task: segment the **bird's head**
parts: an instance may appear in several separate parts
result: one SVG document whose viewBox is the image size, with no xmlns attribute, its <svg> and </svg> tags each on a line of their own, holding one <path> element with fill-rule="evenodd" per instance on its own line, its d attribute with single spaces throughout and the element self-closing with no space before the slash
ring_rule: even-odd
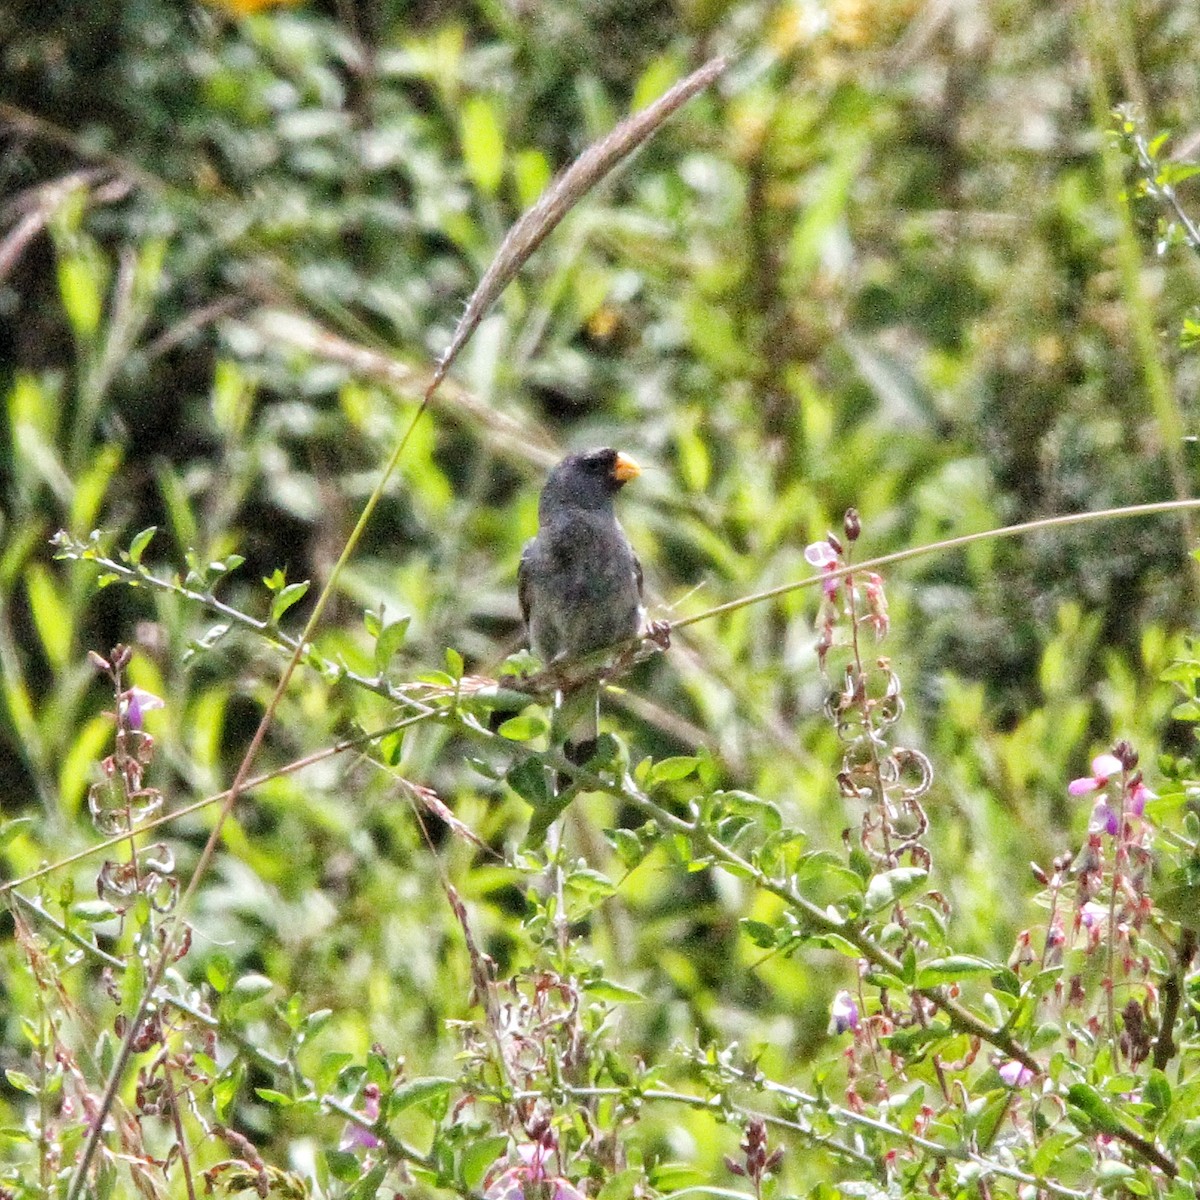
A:
<svg viewBox="0 0 1200 1200">
<path fill-rule="evenodd" d="M 602 510 L 611 506 L 614 496 L 626 483 L 640 474 L 642 470 L 632 458 L 611 448 L 602 448 L 572 454 L 557 464 L 548 477 L 539 506 L 542 513 L 567 509 Z"/>
</svg>

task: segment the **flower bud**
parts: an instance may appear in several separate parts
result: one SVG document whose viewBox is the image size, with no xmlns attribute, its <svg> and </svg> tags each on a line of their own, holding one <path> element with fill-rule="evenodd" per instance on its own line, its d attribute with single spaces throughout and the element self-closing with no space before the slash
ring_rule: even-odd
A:
<svg viewBox="0 0 1200 1200">
<path fill-rule="evenodd" d="M 1138 765 L 1138 753 L 1128 741 L 1122 740 L 1117 742 L 1113 749 L 1114 756 L 1120 761 L 1123 768 L 1127 771 L 1133 770 Z"/>
</svg>

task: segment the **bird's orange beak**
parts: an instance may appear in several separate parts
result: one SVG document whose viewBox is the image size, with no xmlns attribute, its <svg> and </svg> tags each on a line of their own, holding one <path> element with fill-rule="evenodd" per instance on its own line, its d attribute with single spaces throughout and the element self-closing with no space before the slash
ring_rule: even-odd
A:
<svg viewBox="0 0 1200 1200">
<path fill-rule="evenodd" d="M 629 456 L 619 451 L 612 469 L 612 475 L 615 480 L 623 484 L 639 476 L 643 469 Z"/>
</svg>

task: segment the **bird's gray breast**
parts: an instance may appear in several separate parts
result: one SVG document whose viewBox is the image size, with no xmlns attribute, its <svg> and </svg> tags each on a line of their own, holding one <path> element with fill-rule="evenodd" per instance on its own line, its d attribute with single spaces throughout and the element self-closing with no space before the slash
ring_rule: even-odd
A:
<svg viewBox="0 0 1200 1200">
<path fill-rule="evenodd" d="M 543 527 L 530 546 L 527 567 L 530 589 L 530 648 L 544 661 L 582 656 L 637 635 L 640 626 L 641 606 L 633 552 L 622 530 L 611 515 L 576 514 Z"/>
</svg>

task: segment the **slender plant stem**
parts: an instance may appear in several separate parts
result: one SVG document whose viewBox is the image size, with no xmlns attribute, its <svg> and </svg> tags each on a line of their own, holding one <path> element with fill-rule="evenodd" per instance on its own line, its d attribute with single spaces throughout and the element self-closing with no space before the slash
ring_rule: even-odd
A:
<svg viewBox="0 0 1200 1200">
<path fill-rule="evenodd" d="M 1184 513 L 1200 508 L 1200 498 L 1187 498 L 1042 518 L 1009 526 L 958 536 L 876 557 L 853 566 L 796 580 L 725 603 L 669 623 L 671 630 L 679 629 L 806 588 L 819 586 L 828 579 L 841 578 L 854 572 L 872 570 L 987 540 L 1021 536 L 1045 530 L 1088 523 L 1093 521 L 1130 518 L 1175 512 Z"/>
<path fill-rule="evenodd" d="M 180 897 L 170 924 L 166 926 L 160 951 L 148 973 L 139 1002 L 119 1048 L 67 1194 L 67 1200 L 80 1200 L 90 1165 L 100 1141 L 105 1117 L 114 1101 L 148 1005 L 180 945 L 188 913 L 200 883 L 212 862 L 225 824 L 249 780 L 251 767 L 264 741 L 277 708 L 332 595 L 342 572 L 362 537 L 388 482 L 400 461 L 417 424 L 429 404 L 428 398 L 418 409 L 395 448 L 323 588 L 249 744 L 189 880 Z"/>
<path fill-rule="evenodd" d="M 72 864 L 120 845 L 130 837 L 148 833 L 177 820 L 227 800 L 230 791 L 226 789 L 145 822 L 117 835 L 93 844 L 17 878 L 0 883 L 0 896 Z M 246 780 L 241 790 L 245 794 L 273 780 L 285 777 L 350 750 L 358 749 L 382 737 L 428 719 L 423 713 L 394 723 L 381 730 L 359 735 L 303 757 L 281 767 Z"/>
<path fill-rule="evenodd" d="M 992 1174 L 1038 1187 L 1049 1194 L 1069 1200 L 1087 1200 L 1091 1193 L 1070 1188 L 1043 1177 L 1032 1175 L 962 1147 L 947 1146 L 906 1130 L 894 1124 L 833 1104 L 788 1086 L 761 1079 L 758 1083 L 764 1090 L 783 1096 L 792 1102 L 812 1106 L 839 1123 L 871 1130 L 905 1142 L 941 1160 L 969 1162 Z M 567 1096 L 579 1099 L 620 1098 L 631 1095 L 641 1100 L 678 1104 L 704 1111 L 713 1111 L 717 1107 L 711 1098 L 659 1088 L 625 1090 L 607 1087 L 573 1087 L 562 1084 L 559 1089 Z M 761 1119 L 765 1123 L 800 1133 L 863 1165 L 873 1164 L 874 1160 L 851 1147 L 818 1136 L 800 1122 L 768 1113 L 757 1112 L 737 1106 L 742 1116 Z M 542 1092 L 525 1091 L 514 1094 L 513 1100 L 535 1100 L 541 1098 Z"/>
</svg>

